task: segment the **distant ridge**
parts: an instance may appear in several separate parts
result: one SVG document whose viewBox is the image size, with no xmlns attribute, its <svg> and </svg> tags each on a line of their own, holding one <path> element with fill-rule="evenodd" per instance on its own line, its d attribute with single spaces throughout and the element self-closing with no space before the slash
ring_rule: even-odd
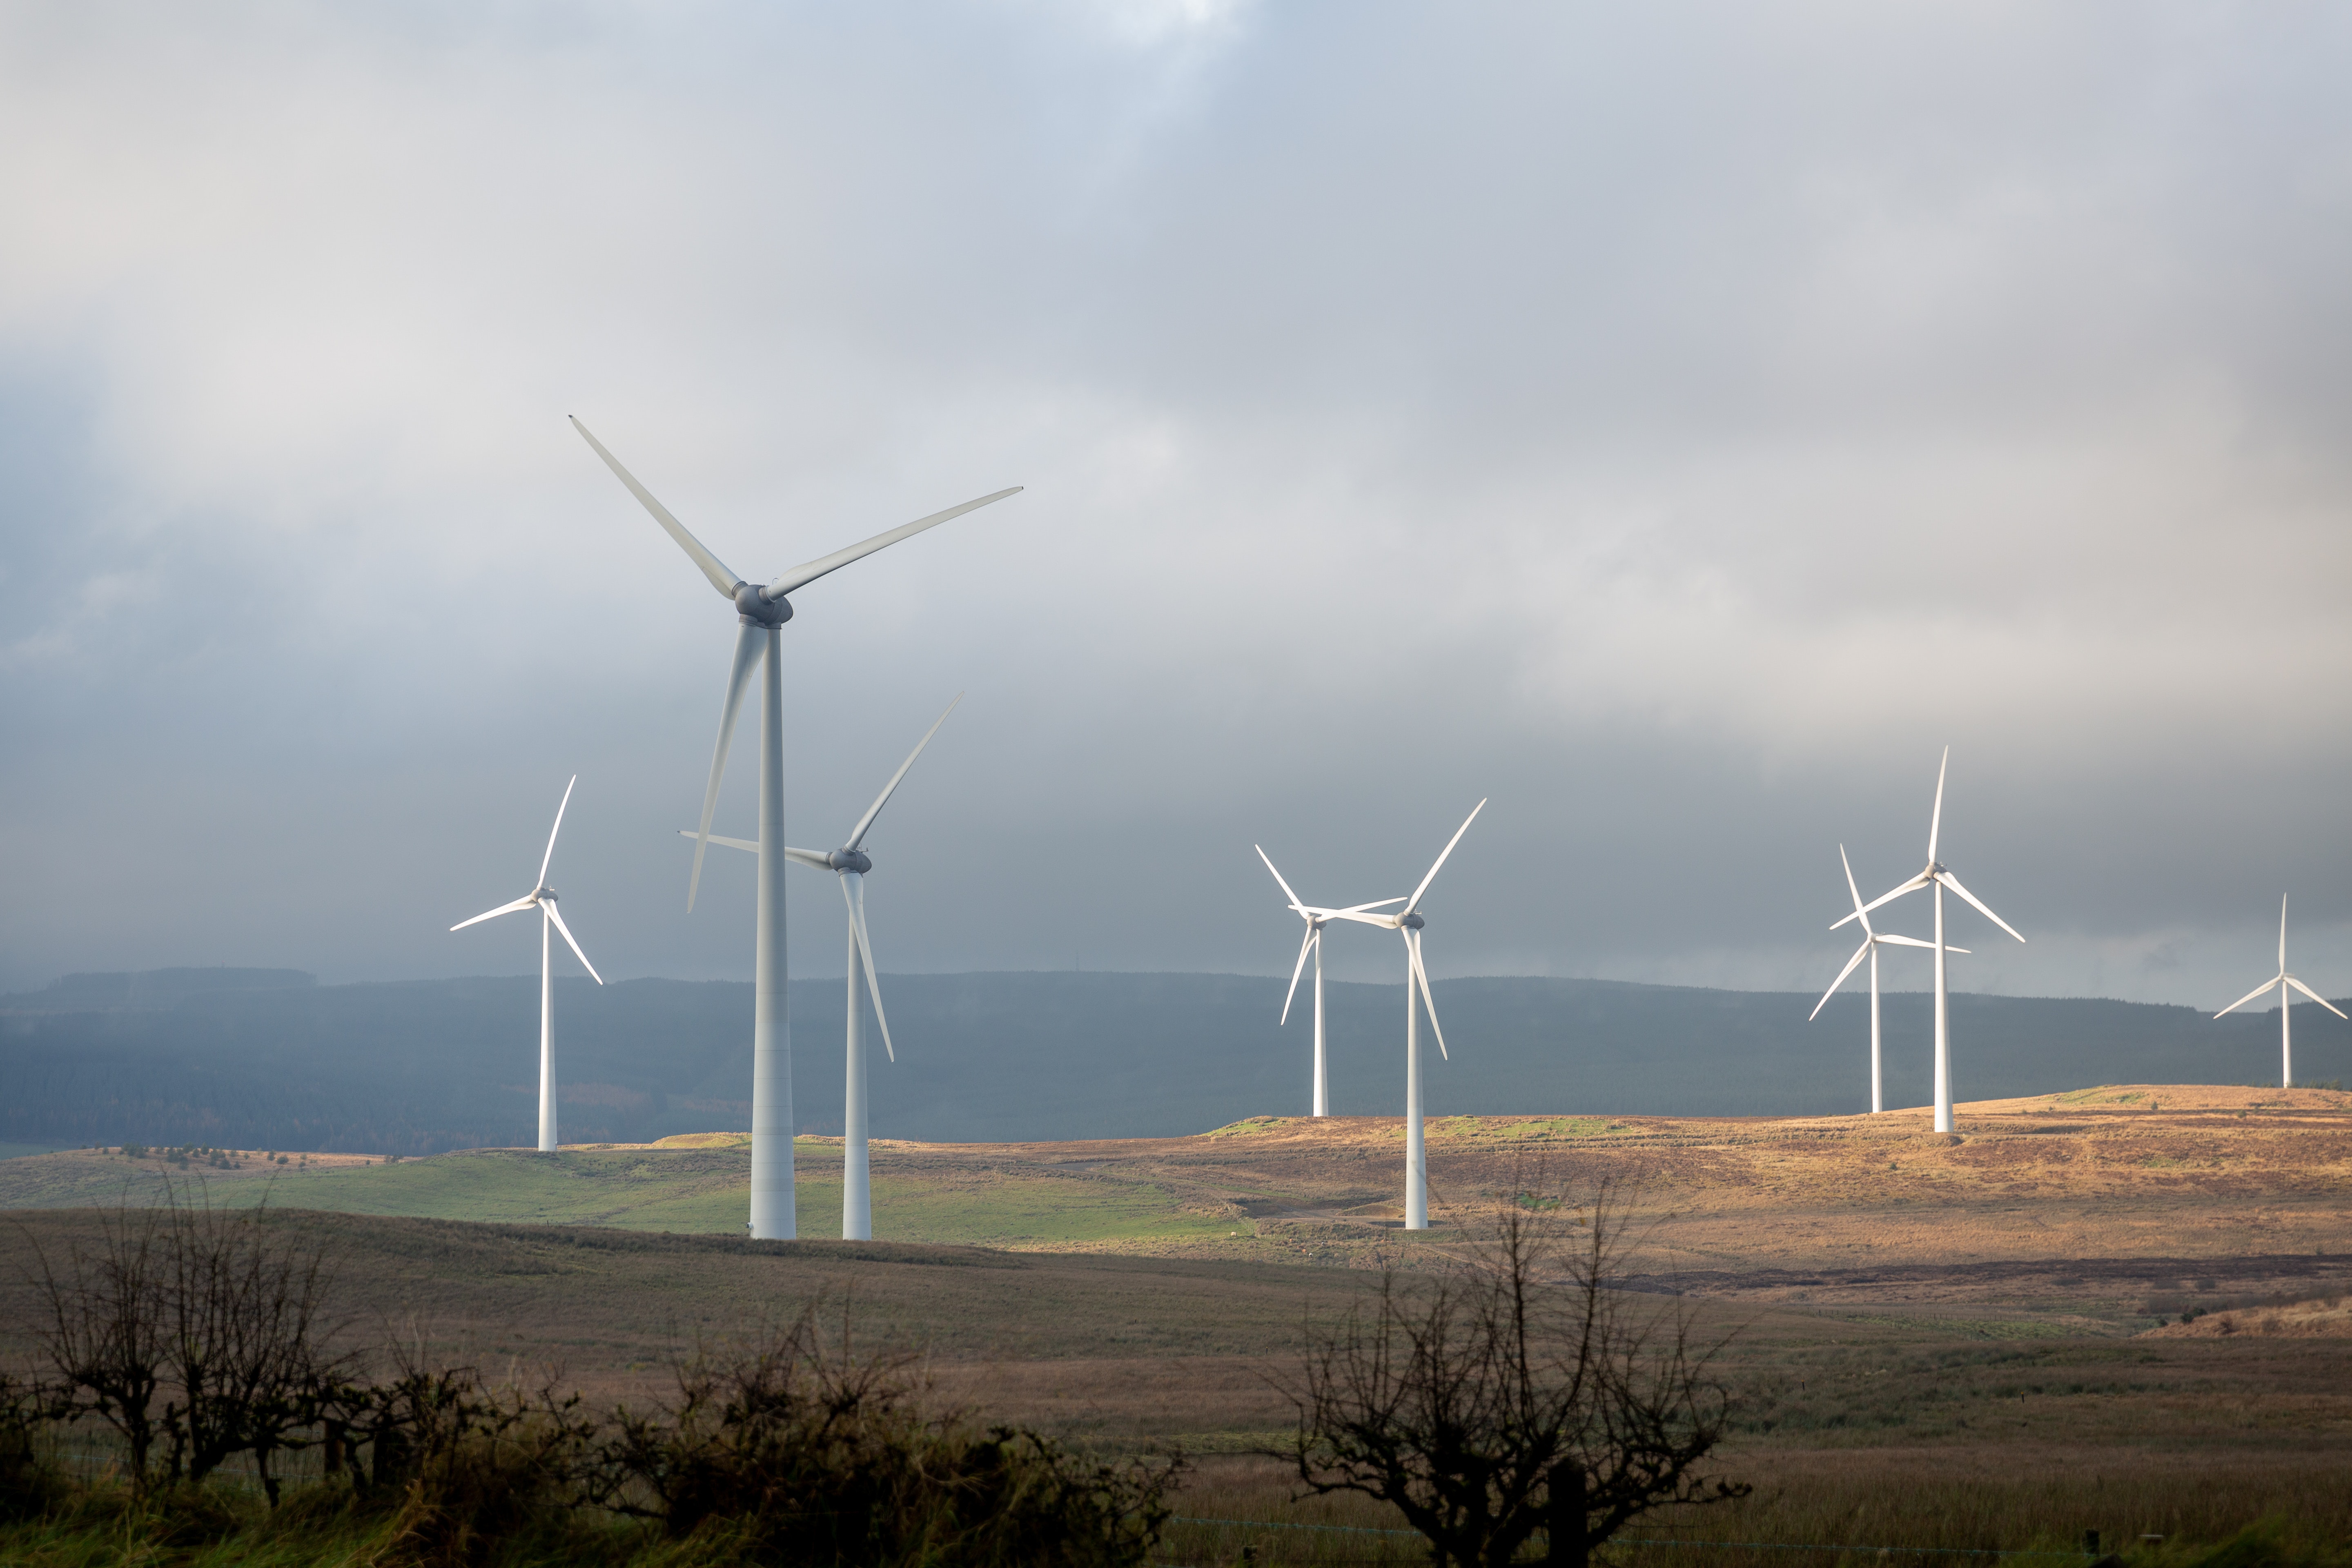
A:
<svg viewBox="0 0 2352 1568">
<path fill-rule="evenodd" d="M 75 1012 L 97 1010 L 171 1008 L 192 996 L 219 993 L 316 988 L 317 977 L 309 972 L 289 969 L 207 967 L 171 968 L 141 972 L 82 973 L 67 974 L 38 992 L 0 996 L 0 1012 Z"/>
<path fill-rule="evenodd" d="M 528 1142 L 533 1131 L 537 1016 L 535 976 L 326 986 L 295 970 L 188 969 L 73 976 L 37 992 L 0 997 L 0 1142 L 148 1144 L 414 1153 Z M 1255 975 L 1033 972 L 884 976 L 899 1061 L 873 1067 L 874 1135 L 936 1142 L 1008 1142 L 1191 1134 L 1260 1113 L 1303 1114 L 1307 1090 L 1308 1030 L 1276 1026 L 1285 981 Z M 1866 1109 L 1865 999 L 1843 994 L 1808 1025 L 1813 996 L 1571 979 L 1486 977 L 1441 981 L 1435 988 L 1453 1058 L 1429 1064 L 1431 1113 L 1836 1114 Z M 738 982 L 633 981 L 598 986 L 559 979 L 557 1047 L 564 1142 L 631 1142 L 748 1123 L 751 985 Z M 2120 1001 L 1955 995 L 1956 1089 L 1967 1100 L 2052 1093 L 2088 1082 L 2261 1082 L 2276 1068 L 2276 1019 Z M 1335 983 L 1328 986 L 1333 1110 L 1349 1116 L 1402 1112 L 1402 991 L 1397 985 Z M 837 977 L 793 984 L 795 1127 L 839 1131 L 843 986 Z M 1889 1105 L 1921 1104 L 1927 1095 L 1928 998 L 1906 992 L 1885 998 Z M 2315 1009 L 2297 1035 L 2297 1061 L 2309 1082 L 2352 1077 L 2352 1029 Z"/>
</svg>

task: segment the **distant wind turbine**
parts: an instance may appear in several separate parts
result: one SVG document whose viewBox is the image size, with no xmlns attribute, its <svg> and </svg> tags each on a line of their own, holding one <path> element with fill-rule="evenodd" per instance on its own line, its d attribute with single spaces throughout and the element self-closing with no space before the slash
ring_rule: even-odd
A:
<svg viewBox="0 0 2352 1568">
<path fill-rule="evenodd" d="M 1328 1115 L 1323 973 L 1320 950 L 1324 928 L 1333 919 L 1344 919 L 1404 900 L 1396 897 L 1340 910 L 1304 905 L 1276 868 L 1262 847 L 1253 845 L 1290 902 L 1290 907 L 1308 923 L 1278 1025 L 1285 1024 L 1310 950 L 1315 959 L 1312 1116 L 1319 1118 Z"/>
<path fill-rule="evenodd" d="M 693 906 L 723 770 L 747 683 L 755 666 L 762 668 L 754 960 L 753 1096 L 749 1233 L 754 1239 L 790 1238 L 796 1235 L 783 876 L 781 627 L 793 614 L 787 595 L 875 552 L 967 512 L 1020 492 L 1014 486 L 927 516 L 796 566 L 762 587 L 737 576 L 680 523 L 575 417 L 571 421 L 592 448 L 734 607 L 740 625 L 698 831 L 687 908 Z"/>
<path fill-rule="evenodd" d="M 1399 931 L 1404 941 L 1407 975 L 1407 1100 L 1406 1119 L 1407 1159 L 1406 1229 L 1420 1230 L 1428 1228 L 1422 1059 L 1417 1025 L 1416 987 L 1444 1058 L 1450 1059 L 1437 1019 L 1421 949 L 1421 933 L 1426 921 L 1417 912 L 1418 904 L 1450 854 L 1487 801 L 1481 799 L 1401 910 L 1390 914 L 1374 914 L 1362 910 L 1328 911 L 1333 917 Z"/>
<path fill-rule="evenodd" d="M 873 863 L 861 848 L 863 839 L 924 748 L 961 699 L 959 694 L 914 749 L 849 834 L 845 847 L 824 853 L 786 847 L 782 854 L 794 863 L 836 872 L 846 907 L 847 942 L 843 1239 L 871 1239 L 870 1189 L 868 1176 L 868 1089 L 859 979 L 862 971 L 890 1061 L 896 1059 L 883 1008 L 864 908 L 863 878 Z M 713 836 L 709 842 L 757 854 L 757 842 Z M 680 829 L 681 837 L 696 838 L 695 831 Z"/>
<path fill-rule="evenodd" d="M 1931 949 L 1934 943 L 1896 934 L 1875 932 L 1867 920 L 1843 845 L 1839 847 L 1851 897 L 1864 934 L 1864 942 L 1825 993 L 1808 1020 L 1811 1021 L 1866 956 L 1870 965 L 1871 1084 L 1871 1110 L 1874 1114 L 1884 1110 L 1881 1039 L 1881 1007 L 1877 949 L 1882 943 Z M 1967 953 L 1967 949 L 1950 948 L 1950 952 Z"/>
<path fill-rule="evenodd" d="M 485 912 L 450 928 L 453 931 L 512 912 L 536 907 L 541 913 L 541 1050 L 539 1100 L 539 1151 L 552 1153 L 558 1151 L 558 1131 L 554 1080 L 551 1016 L 551 950 L 550 928 L 561 932 L 575 955 L 601 986 L 601 978 L 569 931 L 557 910 L 557 894 L 545 882 L 562 816 L 577 777 L 573 774 L 562 799 L 533 890 L 525 897 Z"/>
<path fill-rule="evenodd" d="M 2275 986 L 2279 990 L 2282 1034 L 2282 1088 L 2293 1088 L 2291 1034 L 2291 991 L 2299 991 L 2342 1019 L 2347 1016 L 2286 971 L 2284 955 L 2287 899 L 2283 893 L 2279 946 L 2279 971 L 2274 976 L 2215 1016 L 2216 1019 L 2259 997 Z"/>
<path fill-rule="evenodd" d="M 1972 894 L 1937 859 L 1941 804 L 1948 762 L 1948 746 L 1944 750 L 1931 818 L 1927 868 L 1917 876 L 1833 923 L 1832 930 L 1911 891 L 1926 888 L 1934 889 L 1935 1069 L 1934 1130 L 1941 1133 L 1953 1131 L 1948 1030 L 1948 1001 L 1946 954 L 1951 951 L 1945 942 L 1943 891 L 1948 888 L 2021 943 L 2026 940 Z"/>
</svg>

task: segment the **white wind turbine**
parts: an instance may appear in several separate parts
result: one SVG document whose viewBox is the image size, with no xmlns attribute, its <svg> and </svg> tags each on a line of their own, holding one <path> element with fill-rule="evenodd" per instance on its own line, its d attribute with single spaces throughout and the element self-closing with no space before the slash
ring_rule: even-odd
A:
<svg viewBox="0 0 2352 1568">
<path fill-rule="evenodd" d="M 750 1234 L 755 1240 L 795 1236 L 783 871 L 781 627 L 793 614 L 786 595 L 865 556 L 950 519 L 1019 492 L 1020 487 L 1009 488 L 917 520 L 796 566 L 762 587 L 737 576 L 696 538 L 574 418 L 572 422 L 593 450 L 734 607 L 740 628 L 703 805 L 688 902 L 692 909 L 721 777 L 746 685 L 755 667 L 762 668 L 755 925 L 755 981 Z"/>
<path fill-rule="evenodd" d="M 1885 944 L 1933 949 L 1934 943 L 1896 934 L 1874 932 L 1868 920 L 1842 844 L 1839 848 L 1851 896 L 1865 938 L 1809 1016 L 1811 1022 L 1866 956 L 1870 963 L 1871 1110 L 1874 1114 L 1884 1110 L 1881 1041 L 1881 1006 L 1877 947 Z M 1966 953 L 1969 950 L 1950 947 L 1949 952 Z"/>
<path fill-rule="evenodd" d="M 961 699 L 960 693 L 915 748 L 849 834 L 845 847 L 824 853 L 788 847 L 782 852 L 792 862 L 836 872 L 846 907 L 847 941 L 843 1239 L 859 1240 L 871 1238 L 870 1189 L 868 1176 L 868 1094 L 859 978 L 862 970 L 890 1061 L 896 1060 L 879 992 L 864 907 L 862 877 L 872 869 L 872 859 L 862 851 L 862 841 L 906 774 Z M 712 835 L 709 842 L 757 854 L 757 842 Z M 680 829 L 681 837 L 698 837 L 694 831 Z"/>
<path fill-rule="evenodd" d="M 1948 1032 L 1948 1010 L 1946 954 L 1951 951 L 1945 943 L 1943 891 L 1948 888 L 2021 942 L 2026 940 L 1974 896 L 1937 859 L 1942 800 L 1949 747 L 1945 748 L 1932 811 L 1927 865 L 1917 876 L 1833 923 L 1832 930 L 1913 890 L 1934 888 L 1935 1011 L 1935 1131 L 1953 1131 Z"/>
<path fill-rule="evenodd" d="M 1318 1118 L 1328 1116 L 1328 1089 L 1323 973 L 1320 952 L 1323 929 L 1333 919 L 1347 919 L 1403 900 L 1393 898 L 1339 910 L 1303 905 L 1261 847 L 1253 845 L 1290 901 L 1290 907 L 1308 923 L 1278 1026 L 1285 1024 L 1310 950 L 1315 959 L 1312 1115 Z"/>
<path fill-rule="evenodd" d="M 1349 920 L 1398 931 L 1404 940 L 1407 977 L 1407 1099 L 1406 1120 L 1407 1156 L 1406 1229 L 1420 1230 L 1428 1228 L 1422 1059 L 1418 1031 L 1417 986 L 1419 1003 L 1424 1006 L 1443 1057 L 1449 1058 L 1439 1026 L 1421 951 L 1421 933 L 1426 921 L 1416 912 L 1418 904 L 1450 854 L 1487 801 L 1481 799 L 1401 910 L 1390 914 L 1370 914 L 1369 908 L 1325 911 L 1330 918 Z"/>
<path fill-rule="evenodd" d="M 2282 1034 L 2282 1088 L 2293 1088 L 2291 1037 L 2291 990 L 2300 990 L 2308 997 L 2341 1018 L 2347 1017 L 2345 1014 L 2286 971 L 2284 956 L 2287 899 L 2283 893 L 2279 946 L 2279 971 L 2274 976 L 2215 1016 L 2216 1019 L 2263 995 L 2273 987 L 2279 989 Z"/>
<path fill-rule="evenodd" d="M 554 1079 L 551 1016 L 551 946 L 549 928 L 561 932 L 575 955 L 601 986 L 601 978 L 569 931 L 557 910 L 557 893 L 546 885 L 546 877 L 564 810 L 577 778 L 573 774 L 562 799 L 533 890 L 525 897 L 485 912 L 450 928 L 454 931 L 511 912 L 537 907 L 541 914 L 541 1052 L 539 1098 L 539 1151 L 552 1153 L 559 1149 Z"/>
</svg>

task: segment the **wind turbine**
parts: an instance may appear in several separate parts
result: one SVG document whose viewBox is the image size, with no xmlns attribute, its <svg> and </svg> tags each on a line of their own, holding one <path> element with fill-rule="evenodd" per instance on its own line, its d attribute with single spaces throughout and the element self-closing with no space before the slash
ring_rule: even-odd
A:
<svg viewBox="0 0 2352 1568">
<path fill-rule="evenodd" d="M 1313 1114 L 1318 1119 L 1328 1115 L 1328 1091 L 1323 975 L 1320 952 L 1323 930 L 1331 920 L 1347 918 L 1404 900 L 1393 898 L 1339 910 L 1303 905 L 1261 847 L 1253 845 L 1290 901 L 1290 907 L 1308 923 L 1279 1023 L 1285 1025 L 1310 949 L 1315 958 L 1314 1007 Z"/>
<path fill-rule="evenodd" d="M 1887 944 L 1932 949 L 1934 943 L 1896 934 L 1875 932 L 1867 919 L 1843 845 L 1839 847 L 1851 896 L 1864 933 L 1864 941 L 1824 994 L 1808 1020 L 1812 1020 L 1866 955 L 1870 963 L 1871 1080 L 1871 1110 L 1874 1115 L 1884 1110 L 1881 1042 L 1881 1013 L 1877 947 Z M 1969 950 L 1952 948 L 1947 951 L 1965 953 Z"/>
<path fill-rule="evenodd" d="M 1450 1060 L 1439 1026 L 1421 951 L 1421 933 L 1426 922 L 1416 911 L 1421 900 L 1450 854 L 1487 801 L 1481 799 L 1401 910 L 1390 914 L 1374 914 L 1367 909 L 1328 911 L 1331 918 L 1344 919 L 1399 931 L 1404 941 L 1407 984 L 1407 1099 L 1406 1120 L 1407 1156 L 1406 1229 L 1428 1229 L 1422 1059 L 1419 1039 L 1415 986 L 1444 1058 Z"/>
<path fill-rule="evenodd" d="M 915 748 L 849 834 L 845 847 L 824 853 L 787 847 L 782 853 L 792 862 L 836 872 L 847 910 L 847 941 L 843 1239 L 859 1240 L 872 1237 L 867 1153 L 868 1097 L 859 977 L 862 970 L 890 1061 L 896 1060 L 881 1001 L 864 909 L 862 877 L 873 868 L 871 859 L 861 849 L 863 838 L 932 736 L 961 700 L 960 693 Z M 713 836 L 708 841 L 757 854 L 757 842 Z M 694 831 L 680 829 L 681 837 L 698 837 Z"/>
<path fill-rule="evenodd" d="M 563 922 L 557 907 L 557 893 L 546 885 L 546 877 L 565 807 L 576 781 L 575 773 L 564 791 L 533 890 L 522 898 L 483 913 L 450 928 L 454 931 L 505 914 L 536 907 L 541 914 L 541 1053 L 539 1099 L 539 1152 L 553 1153 L 559 1149 L 554 1083 L 551 1015 L 551 949 L 550 927 L 562 934 L 568 945 L 601 986 L 603 981 Z"/>
<path fill-rule="evenodd" d="M 1022 487 L 1010 488 L 924 517 L 795 566 L 762 587 L 737 576 L 680 523 L 575 417 L 572 423 L 599 457 L 688 556 L 737 613 L 739 628 L 698 830 L 687 905 L 692 910 L 724 766 L 747 683 L 755 666 L 762 669 L 756 914 L 751 1173 L 749 1232 L 754 1239 L 790 1238 L 796 1235 L 783 880 L 781 627 L 793 614 L 787 595 L 877 551 L 967 512 L 1017 493 Z"/>
<path fill-rule="evenodd" d="M 2287 899 L 2283 893 L 2279 946 L 2279 971 L 2274 976 L 2215 1016 L 2217 1019 L 2263 994 L 2274 986 L 2278 988 L 2281 995 L 2282 1056 L 2282 1088 L 2293 1088 L 2291 1037 L 2291 990 L 2298 990 L 2342 1019 L 2347 1016 L 2285 970 L 2284 953 Z"/>
<path fill-rule="evenodd" d="M 1972 894 L 1937 859 L 1941 807 L 1949 747 L 1944 751 L 1932 813 L 1927 863 L 1920 874 L 1833 923 L 1832 930 L 1913 890 L 1934 888 L 1935 1070 L 1934 1131 L 1944 1133 L 1953 1131 L 1948 1032 L 1948 1009 L 1946 954 L 1952 950 L 1945 942 L 1943 892 L 1948 888 L 2021 942 L 2026 940 Z"/>
</svg>

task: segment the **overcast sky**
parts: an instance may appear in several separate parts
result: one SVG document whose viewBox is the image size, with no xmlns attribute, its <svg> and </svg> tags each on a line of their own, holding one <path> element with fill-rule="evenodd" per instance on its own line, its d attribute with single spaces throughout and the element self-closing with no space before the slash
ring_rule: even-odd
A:
<svg viewBox="0 0 2352 1568">
<path fill-rule="evenodd" d="M 762 4 L 0 7 L 0 986 L 88 969 L 293 964 L 333 981 L 530 970 L 529 922 L 445 928 L 527 890 L 565 779 L 581 776 L 550 881 L 605 975 L 749 976 L 751 864 L 720 855 L 689 917 L 686 866 L 734 630 L 733 614 L 570 430 L 576 414 L 735 570 L 756 580 L 907 519 L 1012 483 L 1027 490 L 809 586 L 787 631 L 788 838 L 829 848 L 949 699 L 968 693 L 871 837 L 870 910 L 884 970 L 1066 967 L 1288 971 L 1299 933 L 1251 844 L 1318 902 L 1404 893 L 1480 797 L 1491 799 L 1427 901 L 1433 970 L 1818 988 L 1845 958 L 1842 841 L 1869 896 L 1919 868 L 1940 748 L 1953 748 L 1943 858 L 2031 942 L 1955 909 L 1965 987 L 2224 1004 L 2269 973 L 2280 894 L 2294 895 L 2290 964 L 2326 993 L 2352 992 L 2352 639 L 2343 605 L 2352 536 L 2352 12 L 2319 5 L 1254 5 L 1189 0 L 887 7 Z M 820 876 L 795 881 L 794 972 L 841 973 L 838 897 Z M 745 733 L 718 826 L 751 833 L 756 755 Z M 1389 975 L 1393 937 L 1332 942 L 1337 973 Z"/>
</svg>

